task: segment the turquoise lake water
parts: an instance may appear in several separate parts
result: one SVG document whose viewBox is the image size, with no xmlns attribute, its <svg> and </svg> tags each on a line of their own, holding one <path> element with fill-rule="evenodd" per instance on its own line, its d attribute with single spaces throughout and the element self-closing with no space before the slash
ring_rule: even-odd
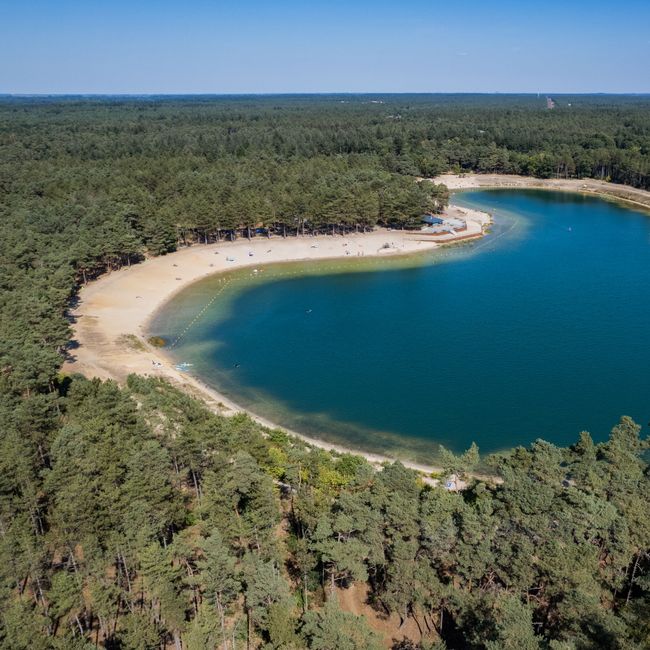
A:
<svg viewBox="0 0 650 650">
<path fill-rule="evenodd" d="M 540 437 L 559 445 L 572 444 L 583 429 L 602 441 L 623 414 L 646 426 L 650 418 L 650 224 L 648 215 L 614 203 L 575 194 L 526 190 L 469 191 L 455 196 L 454 203 L 489 210 L 496 220 L 490 235 L 472 245 L 426 253 L 409 260 L 338 261 L 261 267 L 255 276 L 250 269 L 202 281 L 178 295 L 153 321 L 150 332 L 174 340 L 215 295 L 219 295 L 170 352 L 176 360 L 192 363 L 191 372 L 242 405 L 288 428 L 351 447 L 433 462 L 440 443 L 459 452 L 475 441 L 484 453 L 526 444 Z"/>
</svg>

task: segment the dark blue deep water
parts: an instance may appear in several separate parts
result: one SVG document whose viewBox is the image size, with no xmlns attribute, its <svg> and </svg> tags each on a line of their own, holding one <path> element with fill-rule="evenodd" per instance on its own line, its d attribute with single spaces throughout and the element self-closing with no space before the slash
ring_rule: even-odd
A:
<svg viewBox="0 0 650 650">
<path fill-rule="evenodd" d="M 459 451 L 476 442 L 483 453 L 525 444 L 539 437 L 560 445 L 573 443 L 582 429 L 602 440 L 622 415 L 629 415 L 645 426 L 650 418 L 650 219 L 646 214 L 595 198 L 554 192 L 501 190 L 468 192 L 458 196 L 455 202 L 488 210 L 496 216 L 492 234 L 472 246 L 429 253 L 409 262 L 349 262 L 348 271 L 341 272 L 342 263 L 269 267 L 253 278 L 249 270 L 232 276 L 227 288 L 171 351 L 175 359 L 193 363 L 191 371 L 243 405 L 289 428 L 358 448 L 433 461 L 440 443 Z M 155 318 L 151 332 L 174 339 L 223 285 L 222 278 L 210 278 L 181 293 Z"/>
</svg>

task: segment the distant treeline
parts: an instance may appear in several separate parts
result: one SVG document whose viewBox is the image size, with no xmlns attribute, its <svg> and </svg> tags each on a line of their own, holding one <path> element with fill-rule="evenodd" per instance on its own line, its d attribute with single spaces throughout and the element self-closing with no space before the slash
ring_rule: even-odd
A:
<svg viewBox="0 0 650 650">
<path fill-rule="evenodd" d="M 557 98 L 557 109 L 547 111 L 545 99 L 529 96 L 452 96 L 402 95 L 381 97 L 340 95 L 213 98 L 6 99 L 0 102 L 0 189 L 26 210 L 76 210 L 79 218 L 116 220 L 108 239 L 129 258 L 134 243 L 159 253 L 171 249 L 177 241 L 209 241 L 261 227 L 282 235 L 300 232 L 341 232 L 381 224 L 408 228 L 418 224 L 422 213 L 441 209 L 448 198 L 444 189 L 411 182 L 414 176 L 431 177 L 445 170 L 511 173 L 545 177 L 595 177 L 644 188 L 650 187 L 650 97 L 581 96 Z M 108 268 L 118 260 L 106 259 L 101 265 Z"/>
<path fill-rule="evenodd" d="M 505 481 L 501 487 L 479 482 L 461 495 L 421 485 L 413 473 L 396 464 L 378 473 L 361 459 L 308 449 L 276 432 L 265 438 L 260 427 L 245 418 L 221 419 L 162 382 L 133 377 L 126 388 L 59 375 L 63 355 L 72 353 L 67 311 L 82 281 L 186 243 L 273 232 L 278 235 L 357 230 L 380 224 L 406 228 L 418 225 L 422 213 L 444 207 L 447 189 L 414 179 L 450 169 L 566 176 L 592 175 L 647 188 L 650 126 L 649 97 L 556 97 L 558 108 L 547 112 L 544 98 L 481 96 L 341 96 L 320 97 L 0 99 L 0 636 L 2 649 L 179 648 L 356 649 L 379 647 L 364 622 L 340 610 L 331 590 L 365 582 L 372 608 L 418 627 L 422 643 L 402 642 L 401 628 L 395 628 L 395 648 L 646 649 L 650 644 L 650 497 L 648 468 L 638 427 L 624 419 L 606 443 L 596 446 L 586 434 L 569 450 L 541 443 L 492 462 Z M 460 458 L 446 454 L 445 470 L 466 472 L 477 459 L 474 449 Z"/>
</svg>

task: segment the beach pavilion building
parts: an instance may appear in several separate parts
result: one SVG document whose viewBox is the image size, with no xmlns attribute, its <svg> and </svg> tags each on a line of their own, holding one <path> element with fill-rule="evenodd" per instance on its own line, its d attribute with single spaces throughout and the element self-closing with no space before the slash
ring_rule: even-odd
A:
<svg viewBox="0 0 650 650">
<path fill-rule="evenodd" d="M 430 226 L 438 225 L 442 225 L 444 223 L 444 219 L 439 216 L 431 214 L 426 214 L 422 217 L 422 221 L 426 224 Z"/>
</svg>

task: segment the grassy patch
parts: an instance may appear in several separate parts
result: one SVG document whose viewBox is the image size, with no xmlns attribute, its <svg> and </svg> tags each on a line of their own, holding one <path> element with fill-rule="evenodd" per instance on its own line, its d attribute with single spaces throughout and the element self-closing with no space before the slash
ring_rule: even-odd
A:
<svg viewBox="0 0 650 650">
<path fill-rule="evenodd" d="M 120 346 L 139 351 L 143 351 L 147 349 L 146 348 L 142 341 L 135 335 L 131 334 L 123 334 L 118 337 L 117 342 Z"/>
</svg>

